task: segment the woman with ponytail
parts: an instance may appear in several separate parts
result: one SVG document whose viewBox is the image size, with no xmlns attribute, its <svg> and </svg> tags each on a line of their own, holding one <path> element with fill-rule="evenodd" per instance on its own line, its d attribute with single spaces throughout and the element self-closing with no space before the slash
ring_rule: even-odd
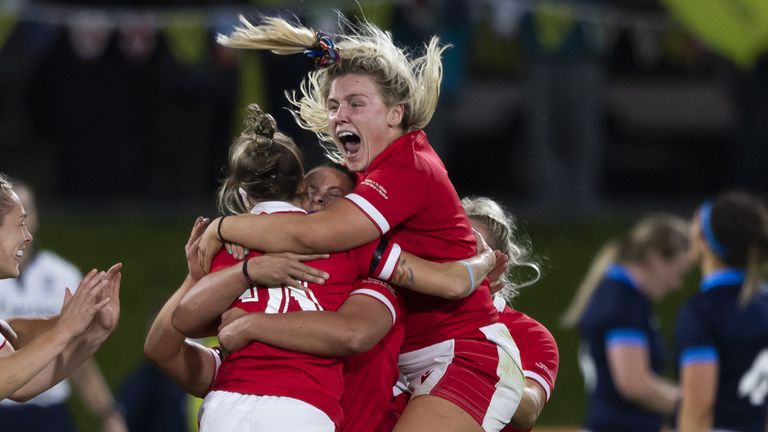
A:
<svg viewBox="0 0 768 432">
<path fill-rule="evenodd" d="M 745 193 L 729 192 L 702 204 L 695 214 L 691 228 L 691 243 L 693 256 L 703 276 L 699 291 L 681 309 L 678 316 L 676 337 L 679 349 L 680 382 L 682 398 L 678 418 L 678 432 L 696 432 L 708 430 L 740 432 L 764 432 L 766 426 L 768 387 L 768 292 L 763 284 L 768 256 L 768 210 L 761 200 Z"/>
<path fill-rule="evenodd" d="M 670 216 L 652 216 L 639 221 L 624 238 L 607 243 L 598 254 L 563 317 L 563 324 L 567 327 L 578 326 L 581 335 L 579 362 L 589 399 L 587 419 L 584 428 L 592 432 L 639 432 L 660 431 L 664 416 L 674 413 L 678 398 L 678 388 L 661 377 L 664 365 L 663 346 L 651 304 L 681 286 L 683 276 L 689 266 L 687 224 L 679 218 Z"/>
<path fill-rule="evenodd" d="M 301 311 L 341 311 L 348 303 L 361 304 L 360 298 L 369 297 L 367 312 L 374 325 L 364 330 L 354 328 L 355 335 L 364 332 L 364 346 L 374 346 L 395 323 L 401 324 L 397 297 L 386 282 L 365 278 L 370 275 L 385 280 L 406 261 L 420 281 L 413 287 L 420 290 L 423 282 L 431 286 L 470 285 L 465 279 L 482 278 L 491 270 L 493 252 L 488 251 L 466 262 L 474 276 L 468 277 L 467 267 L 460 263 L 428 263 L 401 251 L 397 243 L 373 242 L 351 250 L 327 255 L 291 255 L 272 256 L 250 251 L 241 264 L 230 252 L 223 249 L 215 256 L 212 268 L 215 272 L 204 277 L 195 256 L 205 222 L 198 219 L 186 247 L 189 274 L 184 283 L 163 308 L 154 323 L 145 343 L 145 354 L 186 390 L 206 397 L 201 412 L 201 431 L 260 431 L 276 430 L 333 431 L 341 424 L 342 358 L 331 358 L 315 351 L 304 354 L 279 344 L 249 343 L 232 350 L 218 367 L 219 356 L 206 349 L 185 341 L 183 337 L 201 337 L 215 334 L 220 321 L 225 324 L 243 316 L 302 316 Z M 253 214 L 302 213 L 307 200 L 301 153 L 291 139 L 276 131 L 273 118 L 251 104 L 246 129 L 230 148 L 227 175 L 220 189 L 219 206 L 222 213 L 233 214 L 248 212 Z M 298 335 L 288 333 L 284 339 L 298 339 Z"/>
<path fill-rule="evenodd" d="M 319 68 L 307 76 L 298 92 L 289 96 L 299 125 L 316 133 L 325 144 L 330 156 L 358 175 L 356 190 L 323 211 L 310 215 L 239 216 L 211 221 L 200 245 L 202 266 L 207 267 L 214 253 L 221 247 L 219 236 L 249 248 L 270 252 L 321 253 L 339 251 L 363 245 L 383 236 L 423 259 L 441 262 L 465 260 L 476 254 L 475 238 L 446 170 L 423 131 L 435 111 L 442 77 L 441 54 L 445 48 L 433 37 L 421 56 L 413 57 L 394 45 L 391 35 L 366 22 L 355 26 L 345 21 L 346 34 L 330 36 L 278 18 L 266 18 L 257 24 L 244 22 L 232 35 L 219 37 L 219 42 L 230 47 L 270 50 L 278 54 L 305 53 L 315 58 Z M 462 299 L 453 301 L 402 290 L 409 314 L 400 365 L 414 396 L 394 430 L 398 431 L 499 431 L 509 422 L 519 403 L 524 386 L 518 350 L 492 304 L 488 282 L 483 282 L 478 289 Z M 407 266 L 398 267 L 400 287 L 410 288 L 414 281 Z"/>
</svg>

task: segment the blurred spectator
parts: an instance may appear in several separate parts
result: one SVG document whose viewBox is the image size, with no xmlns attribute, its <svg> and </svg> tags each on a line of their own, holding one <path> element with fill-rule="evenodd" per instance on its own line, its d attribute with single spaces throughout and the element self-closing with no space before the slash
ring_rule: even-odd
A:
<svg viewBox="0 0 768 432">
<path fill-rule="evenodd" d="M 0 422 L 5 430 L 32 432 L 63 432 L 76 430 L 73 420 L 67 407 L 67 400 L 70 394 L 70 382 L 83 403 L 90 412 L 101 419 L 101 432 L 120 432 L 127 431 L 124 419 L 96 362 L 91 358 L 74 372 L 71 377 L 25 403 L 18 403 L 8 400 L 0 401 Z M 37 250 L 30 244 L 21 260 L 21 276 L 16 279 L 0 279 L 0 318 L 31 316 L 48 316 L 58 314 L 62 305 L 65 288 L 76 289 L 83 277 L 77 268 L 51 251 Z M 14 188 L 27 212 L 27 227 L 34 236 L 38 227 L 38 217 L 32 190 L 18 181 L 14 181 Z"/>
<path fill-rule="evenodd" d="M 536 204 L 544 210 L 561 214 L 595 213 L 599 204 L 599 182 L 603 151 L 602 103 L 604 78 L 602 61 L 591 48 L 585 30 L 586 24 L 578 22 L 565 6 L 538 9 L 524 17 L 521 23 L 521 40 L 527 56 L 527 95 L 528 117 L 527 186 Z M 601 0 L 569 0 L 575 4 L 598 2 Z"/>
</svg>

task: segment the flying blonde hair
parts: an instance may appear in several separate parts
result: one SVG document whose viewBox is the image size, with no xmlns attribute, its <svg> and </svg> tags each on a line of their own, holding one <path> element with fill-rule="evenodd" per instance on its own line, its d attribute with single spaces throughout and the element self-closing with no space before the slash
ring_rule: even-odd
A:
<svg viewBox="0 0 768 432">
<path fill-rule="evenodd" d="M 378 86 L 381 96 L 388 107 L 403 105 L 404 113 L 401 126 L 404 132 L 422 129 L 429 123 L 437 106 L 442 78 L 442 52 L 449 46 L 441 46 L 437 37 L 431 37 L 422 56 L 413 58 L 394 44 L 391 34 L 366 21 L 355 25 L 339 14 L 340 24 L 346 33 L 333 36 L 332 48 L 338 52 L 338 58 L 334 58 L 329 65 L 312 71 L 302 82 L 298 94 L 295 90 L 287 94 L 288 101 L 294 106 L 293 114 L 297 122 L 302 128 L 315 132 L 332 160 L 339 162 L 343 161 L 341 152 L 334 143 L 329 131 L 326 103 L 331 84 L 336 78 L 348 74 L 362 74 L 371 77 Z M 264 17 L 256 26 L 241 15 L 240 24 L 229 36 L 219 35 L 217 41 L 226 47 L 268 50 L 281 55 L 304 53 L 308 50 L 318 50 L 320 38 L 327 35 L 276 17 Z"/>
</svg>

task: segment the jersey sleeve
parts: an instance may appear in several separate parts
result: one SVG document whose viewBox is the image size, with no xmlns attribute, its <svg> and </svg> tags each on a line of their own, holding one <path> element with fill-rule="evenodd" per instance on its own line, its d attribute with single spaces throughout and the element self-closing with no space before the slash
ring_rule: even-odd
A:
<svg viewBox="0 0 768 432">
<path fill-rule="evenodd" d="M 555 339 L 544 325 L 526 315 L 507 308 L 502 314 L 502 320 L 507 326 L 520 351 L 523 372 L 525 377 L 536 381 L 545 391 L 548 401 L 553 390 L 559 367 L 559 351 Z M 511 319 L 505 319 L 505 314 Z"/>
<path fill-rule="evenodd" d="M 408 170 L 404 169 L 390 168 L 386 170 L 377 170 L 372 172 L 361 182 L 357 185 L 353 192 L 345 197 L 359 208 L 374 224 L 382 235 L 422 210 L 429 199 L 429 193 L 428 188 L 431 183 L 424 178 L 424 173 L 413 169 Z"/>
<path fill-rule="evenodd" d="M 353 250 L 355 260 L 359 269 L 358 274 L 362 277 L 371 277 L 385 281 L 389 281 L 396 269 L 402 251 L 399 245 L 391 241 L 384 237 L 381 237 L 377 240 L 367 244 Z"/>
<path fill-rule="evenodd" d="M 609 312 L 606 317 L 603 337 L 607 348 L 619 346 L 642 346 L 647 347 L 649 343 L 647 330 L 646 329 L 649 318 L 647 311 L 636 306 L 635 302 L 639 300 L 636 296 L 628 295 L 617 290 L 611 290 L 603 309 Z"/>
<path fill-rule="evenodd" d="M 679 349 L 679 361 L 680 367 L 695 363 L 707 363 L 716 362 L 719 356 L 715 344 L 712 333 L 708 328 L 702 314 L 697 311 L 694 304 L 688 302 L 680 311 L 678 315 L 676 330 L 676 338 Z"/>
<path fill-rule="evenodd" d="M 362 280 L 357 281 L 350 295 L 366 295 L 375 299 L 385 305 L 391 314 L 393 326 L 399 319 L 402 320 L 402 308 L 395 291 L 389 284 L 380 280 L 372 278 L 367 278 Z"/>
</svg>

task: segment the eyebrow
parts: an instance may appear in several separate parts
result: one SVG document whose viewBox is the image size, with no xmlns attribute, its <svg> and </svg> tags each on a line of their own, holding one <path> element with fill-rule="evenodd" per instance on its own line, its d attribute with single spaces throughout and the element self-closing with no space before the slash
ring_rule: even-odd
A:
<svg viewBox="0 0 768 432">
<path fill-rule="evenodd" d="M 346 100 L 351 99 L 357 97 L 369 98 L 369 96 L 363 93 L 352 93 L 342 98 Z M 338 104 L 338 99 L 330 97 L 327 99 L 327 103 L 332 102 L 337 102 Z"/>
</svg>

